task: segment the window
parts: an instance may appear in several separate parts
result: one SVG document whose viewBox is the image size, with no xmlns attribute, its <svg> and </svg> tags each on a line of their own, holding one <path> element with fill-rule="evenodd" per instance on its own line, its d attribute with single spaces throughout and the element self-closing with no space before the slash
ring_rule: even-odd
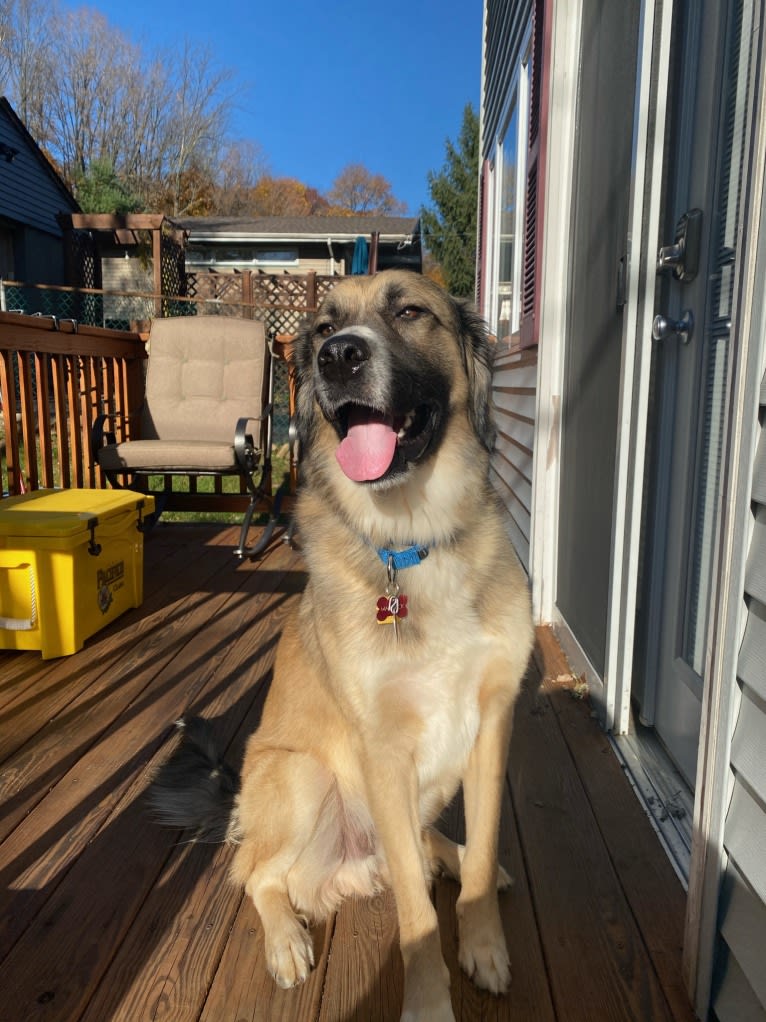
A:
<svg viewBox="0 0 766 1022">
<path fill-rule="evenodd" d="M 500 134 L 496 140 L 489 164 L 488 227 L 487 235 L 488 253 L 488 286 L 486 292 L 484 313 L 499 344 L 510 347 L 518 345 L 521 313 L 521 297 L 528 125 L 530 42 L 528 37 L 522 50 L 523 55 L 514 76 Z"/>
<path fill-rule="evenodd" d="M 297 246 L 281 246 L 267 247 L 243 244 L 239 245 L 214 244 L 198 245 L 191 243 L 186 251 L 186 265 L 219 266 L 256 267 L 298 265 L 299 257 Z"/>
</svg>

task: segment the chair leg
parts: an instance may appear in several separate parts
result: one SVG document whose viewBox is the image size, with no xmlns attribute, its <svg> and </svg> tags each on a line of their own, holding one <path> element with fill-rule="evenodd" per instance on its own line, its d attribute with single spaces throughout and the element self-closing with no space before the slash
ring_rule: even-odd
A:
<svg viewBox="0 0 766 1022">
<path fill-rule="evenodd" d="M 152 494 L 155 502 L 155 510 L 150 514 L 145 516 L 143 520 L 144 525 L 143 530 L 145 534 L 149 534 L 158 523 L 165 509 L 168 495 L 167 491 Z"/>
<path fill-rule="evenodd" d="M 146 536 L 151 532 L 159 521 L 167 503 L 168 491 L 164 490 L 160 493 L 152 493 L 155 503 L 155 508 L 152 513 L 143 517 L 142 530 Z M 107 480 L 114 489 L 130 491 L 134 489 L 135 477 L 127 486 L 115 472 L 105 471 L 105 476 Z M 136 489 L 135 492 L 141 495 L 146 495 L 144 490 Z"/>
<path fill-rule="evenodd" d="M 291 515 L 287 529 L 282 539 L 285 544 L 292 546 L 295 533 L 297 529 L 297 523 L 294 515 Z"/>
<path fill-rule="evenodd" d="M 275 496 L 272 512 L 262 534 L 256 543 L 248 547 L 246 543 L 248 534 L 255 509 L 261 494 L 253 495 L 249 506 L 245 514 L 240 533 L 239 542 L 234 554 L 241 560 L 246 558 L 251 559 L 260 555 L 269 544 L 278 523 L 282 498 L 282 494 L 279 490 Z"/>
</svg>

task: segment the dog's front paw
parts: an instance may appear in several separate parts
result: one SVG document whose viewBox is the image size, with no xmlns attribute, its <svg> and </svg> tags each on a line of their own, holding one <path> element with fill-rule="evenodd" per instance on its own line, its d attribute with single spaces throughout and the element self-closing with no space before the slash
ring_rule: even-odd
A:
<svg viewBox="0 0 766 1022">
<path fill-rule="evenodd" d="M 405 976 L 403 1006 L 401 1022 L 455 1022 L 449 991 L 449 972 L 444 962 L 440 960 L 430 962 L 418 961 L 416 956 L 409 960 L 405 955 Z"/>
<path fill-rule="evenodd" d="M 425 1004 L 417 998 L 407 998 L 406 995 L 400 1022 L 456 1022 L 448 992 L 443 992 L 436 998 L 429 998 Z"/>
<path fill-rule="evenodd" d="M 504 941 L 499 943 L 485 942 L 478 944 L 469 944 L 461 942 L 459 952 L 459 961 L 462 968 L 476 985 L 496 995 L 506 993 L 511 983 L 510 963 Z"/>
<path fill-rule="evenodd" d="M 499 916 L 492 920 L 492 913 L 477 912 L 474 906 L 461 910 L 459 905 L 459 961 L 462 968 L 476 985 L 495 994 L 502 994 L 508 990 L 511 980 L 510 965 L 504 936 Z"/>
<path fill-rule="evenodd" d="M 289 989 L 306 980 L 314 964 L 314 952 L 311 934 L 298 918 L 293 918 L 285 921 L 279 933 L 268 934 L 266 940 L 266 952 L 268 969 L 278 986 L 284 989 Z"/>
</svg>

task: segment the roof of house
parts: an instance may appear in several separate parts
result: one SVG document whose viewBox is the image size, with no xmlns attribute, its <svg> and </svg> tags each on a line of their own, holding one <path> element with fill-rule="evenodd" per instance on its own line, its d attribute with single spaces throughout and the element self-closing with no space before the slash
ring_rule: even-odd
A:
<svg viewBox="0 0 766 1022">
<path fill-rule="evenodd" d="M 174 223 L 189 232 L 189 241 L 235 240 L 239 241 L 312 240 L 324 242 L 328 240 L 353 242 L 358 236 L 379 232 L 381 241 L 409 238 L 420 234 L 420 222 L 418 217 L 399 217 L 370 215 L 330 216 L 313 215 L 288 217 L 194 217 L 174 219 Z"/>
<path fill-rule="evenodd" d="M 65 202 L 68 211 L 79 211 L 79 205 L 62 178 L 48 159 L 15 111 L 6 97 L 0 95 L 0 110 L 7 118 L 16 133 L 25 144 L 29 153 L 37 161 L 44 172 L 54 185 Z"/>
</svg>

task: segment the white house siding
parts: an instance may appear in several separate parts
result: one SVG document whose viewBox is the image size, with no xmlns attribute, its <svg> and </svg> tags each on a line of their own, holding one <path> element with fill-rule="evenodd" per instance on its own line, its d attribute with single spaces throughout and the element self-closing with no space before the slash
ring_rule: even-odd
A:
<svg viewBox="0 0 766 1022">
<path fill-rule="evenodd" d="M 497 353 L 493 380 L 493 397 L 497 434 L 496 449 L 492 459 L 492 480 L 509 512 L 511 537 L 524 566 L 529 571 L 529 560 L 532 495 L 532 472 L 537 366 L 536 348 L 530 351 L 513 354 Z"/>
<path fill-rule="evenodd" d="M 728 858 L 719 911 L 719 940 L 713 996 L 713 1009 L 719 1022 L 764 1022 L 766 1018 L 766 827 L 766 376 L 761 387 L 760 435 L 755 465 L 752 496 L 754 520 L 745 580 L 746 626 L 738 661 L 739 709 L 731 750 L 733 790 L 724 830 L 724 844 Z"/>
<path fill-rule="evenodd" d="M 329 255 L 325 257 L 312 258 L 306 257 L 300 257 L 298 266 L 294 268 L 288 268 L 288 272 L 294 273 L 302 275 L 312 271 L 321 275 L 341 275 L 345 274 L 345 261 L 335 259 L 330 262 Z M 276 268 L 271 271 L 264 267 L 266 272 L 282 272 L 282 268 Z"/>
</svg>

